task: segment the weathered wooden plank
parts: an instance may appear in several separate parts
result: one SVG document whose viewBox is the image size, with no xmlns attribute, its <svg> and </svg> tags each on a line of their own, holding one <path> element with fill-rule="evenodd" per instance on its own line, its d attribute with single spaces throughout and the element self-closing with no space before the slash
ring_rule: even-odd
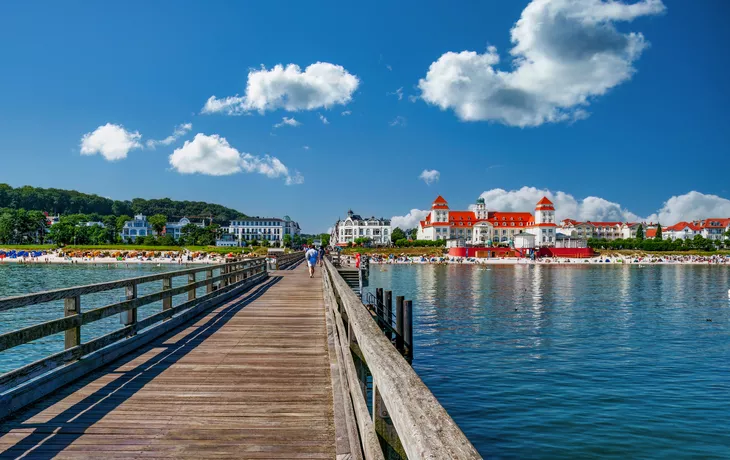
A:
<svg viewBox="0 0 730 460">
<path fill-rule="evenodd" d="M 325 259 L 325 264 L 335 291 L 346 311 L 349 325 L 365 358 L 369 369 L 384 401 L 408 458 L 441 459 L 476 459 L 481 458 L 476 450 L 456 424 L 411 367 L 386 338 L 365 307 L 337 272 L 332 263 Z"/>
</svg>

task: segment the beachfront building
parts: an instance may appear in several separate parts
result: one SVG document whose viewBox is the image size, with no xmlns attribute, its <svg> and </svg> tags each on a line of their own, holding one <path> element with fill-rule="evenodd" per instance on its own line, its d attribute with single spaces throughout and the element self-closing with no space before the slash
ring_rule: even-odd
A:
<svg viewBox="0 0 730 460">
<path fill-rule="evenodd" d="M 195 223 L 191 222 L 188 218 L 184 217 L 177 222 L 167 222 L 163 231 L 163 235 L 168 235 L 172 236 L 175 240 L 179 240 L 182 235 L 182 229 L 187 225 L 191 224 L 201 228 L 206 227 L 204 222 Z"/>
<path fill-rule="evenodd" d="M 701 235 L 703 228 L 697 223 L 684 221 L 662 229 L 662 239 L 669 240 L 675 240 L 679 239 L 684 240 L 691 240 L 697 235 Z M 651 237 L 656 236 L 656 228 L 651 233 Z"/>
<path fill-rule="evenodd" d="M 730 218 L 708 218 L 699 222 L 699 224 L 702 228 L 702 236 L 707 239 L 717 241 L 723 241 L 725 238 L 725 233 L 730 226 Z"/>
<path fill-rule="evenodd" d="M 253 241 L 261 242 L 266 241 L 271 245 L 275 245 L 282 246 L 284 235 L 289 235 L 293 238 L 296 235 L 301 234 L 300 226 L 288 216 L 284 216 L 284 218 L 248 218 L 231 221 L 228 227 L 224 228 L 224 232 L 229 235 L 233 235 L 233 237 L 225 237 L 220 239 L 215 243 L 220 246 L 231 246 L 230 241 L 235 240 L 237 246 L 243 246 Z"/>
<path fill-rule="evenodd" d="M 121 236 L 122 241 L 126 242 L 131 241 L 136 241 L 137 238 L 144 238 L 150 235 L 154 235 L 154 231 L 147 219 L 147 217 L 141 214 L 134 215 L 134 220 L 126 221 L 122 229 Z"/>
<path fill-rule="evenodd" d="M 419 224 L 417 231 L 417 239 L 428 240 L 462 240 L 466 245 L 477 246 L 500 244 L 511 245 L 515 243 L 515 236 L 521 233 L 528 233 L 535 236 L 535 246 L 554 246 L 557 225 L 555 221 L 555 209 L 553 203 L 545 197 L 537 203 L 534 216 L 529 212 L 512 212 L 492 211 L 488 209 L 483 198 L 479 198 L 470 211 L 454 211 L 449 208 L 448 203 L 442 196 L 438 196 L 432 204 L 430 213 Z"/>
<path fill-rule="evenodd" d="M 576 238 L 591 239 L 589 238 L 612 240 L 630 238 L 635 238 L 640 223 L 635 223 L 612 221 L 591 221 L 581 222 L 571 219 L 563 219 L 557 229 L 559 234 Z M 646 223 L 643 230 L 647 230 Z"/>
<path fill-rule="evenodd" d="M 355 214 L 352 210 L 348 210 L 347 218 L 343 219 L 338 219 L 332 228 L 330 235 L 330 245 L 335 246 L 347 246 L 353 243 L 357 238 L 369 238 L 371 243 L 376 246 L 383 246 L 391 244 L 391 223 L 389 219 L 372 217 L 364 218 L 359 215 Z"/>
</svg>

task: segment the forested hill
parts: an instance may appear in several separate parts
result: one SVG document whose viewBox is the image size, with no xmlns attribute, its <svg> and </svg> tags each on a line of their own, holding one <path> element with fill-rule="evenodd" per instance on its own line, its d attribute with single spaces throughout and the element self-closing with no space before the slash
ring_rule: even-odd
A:
<svg viewBox="0 0 730 460">
<path fill-rule="evenodd" d="M 112 215 L 117 216 L 125 215 L 144 214 L 149 216 L 157 214 L 165 215 L 170 219 L 185 217 L 212 217 L 215 223 L 224 224 L 230 220 L 246 217 L 242 212 L 216 204 L 193 201 L 178 201 L 167 198 L 146 200 L 141 198 L 135 198 L 130 201 L 120 201 L 75 191 L 50 188 L 46 189 L 27 186 L 14 188 L 6 184 L 0 184 L 0 208 L 46 211 L 50 214 L 96 214 L 104 216 Z"/>
</svg>

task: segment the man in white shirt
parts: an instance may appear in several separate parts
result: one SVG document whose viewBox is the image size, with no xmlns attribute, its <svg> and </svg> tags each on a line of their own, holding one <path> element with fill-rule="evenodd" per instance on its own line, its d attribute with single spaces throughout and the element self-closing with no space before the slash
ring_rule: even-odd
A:
<svg viewBox="0 0 730 460">
<path fill-rule="evenodd" d="M 312 246 L 305 252 L 305 259 L 306 259 L 311 279 L 314 275 L 314 270 L 316 265 L 319 258 L 318 251 Z"/>
</svg>

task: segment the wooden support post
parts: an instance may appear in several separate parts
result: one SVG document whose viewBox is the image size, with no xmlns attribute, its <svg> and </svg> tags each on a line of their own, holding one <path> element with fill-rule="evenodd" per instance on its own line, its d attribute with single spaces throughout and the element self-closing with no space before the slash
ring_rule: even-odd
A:
<svg viewBox="0 0 730 460">
<path fill-rule="evenodd" d="M 137 308 L 135 308 L 122 313 L 122 323 L 125 327 L 133 325 L 137 323 Z M 138 292 L 136 283 L 133 283 L 125 288 L 127 300 L 132 300 L 137 298 Z M 135 333 L 130 334 L 134 335 Z"/>
<path fill-rule="evenodd" d="M 404 339 L 405 345 L 407 349 L 406 357 L 409 362 L 412 362 L 413 356 L 413 351 L 414 343 L 413 345 L 412 322 L 412 301 L 409 300 L 404 302 Z"/>
<path fill-rule="evenodd" d="M 404 342 L 403 338 L 404 332 L 404 296 L 396 296 L 396 322 L 395 326 L 396 332 L 396 348 L 399 352 L 404 353 Z"/>
<path fill-rule="evenodd" d="M 188 300 L 194 300 L 196 297 L 196 291 L 195 287 L 191 287 L 188 292 Z M 194 284 L 196 281 L 196 274 L 191 272 L 188 276 L 188 284 Z"/>
<path fill-rule="evenodd" d="M 375 307 L 376 315 L 377 322 L 379 327 L 382 327 L 381 320 L 382 311 L 384 300 L 383 288 L 376 288 L 376 303 Z"/>
<path fill-rule="evenodd" d="M 380 395 L 380 392 L 376 382 L 373 382 L 373 389 L 372 393 L 373 397 L 372 405 L 373 423 L 381 444 L 385 458 L 397 458 L 406 459 L 407 456 L 398 436 L 398 434 L 389 415 L 384 403 Z"/>
<path fill-rule="evenodd" d="M 64 307 L 65 317 L 77 315 L 81 313 L 80 296 L 75 296 L 64 299 Z M 81 339 L 80 327 L 75 327 L 65 331 L 65 349 L 69 349 L 80 345 Z"/>
<path fill-rule="evenodd" d="M 392 295 L 392 291 L 388 290 L 389 291 L 385 291 L 384 302 L 384 315 L 385 323 L 386 327 L 384 331 L 386 336 L 390 341 L 392 339 L 392 335 L 390 329 L 386 326 L 392 326 L 392 306 L 393 300 Z"/>
<path fill-rule="evenodd" d="M 213 277 L 213 271 L 213 269 L 206 270 L 206 279 L 209 280 L 206 285 L 206 294 L 213 292 L 213 283 L 214 282 L 210 281 Z"/>
<path fill-rule="evenodd" d="M 172 289 L 172 278 L 168 276 L 168 277 L 163 278 L 162 283 L 162 290 L 164 291 Z M 163 311 L 172 308 L 172 296 L 164 297 L 162 301 L 163 307 Z"/>
</svg>

